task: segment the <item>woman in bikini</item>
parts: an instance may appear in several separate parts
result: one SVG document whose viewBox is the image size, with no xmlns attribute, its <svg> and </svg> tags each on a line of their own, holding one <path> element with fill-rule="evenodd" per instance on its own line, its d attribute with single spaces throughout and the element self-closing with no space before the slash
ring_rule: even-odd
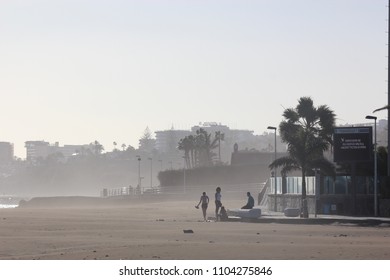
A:
<svg viewBox="0 0 390 280">
<path fill-rule="evenodd" d="M 221 197 L 222 197 L 221 192 L 221 188 L 219 187 L 216 188 L 215 198 L 215 202 L 216 208 L 215 213 L 216 217 L 216 221 L 218 221 L 219 213 L 219 211 L 222 206 Z"/>
<path fill-rule="evenodd" d="M 201 204 L 204 220 L 205 221 L 207 221 L 206 215 L 207 207 L 208 209 L 209 198 L 206 194 L 206 192 L 203 192 L 203 194 L 200 198 L 199 204 L 194 207 L 199 208 L 200 203 Z"/>
</svg>

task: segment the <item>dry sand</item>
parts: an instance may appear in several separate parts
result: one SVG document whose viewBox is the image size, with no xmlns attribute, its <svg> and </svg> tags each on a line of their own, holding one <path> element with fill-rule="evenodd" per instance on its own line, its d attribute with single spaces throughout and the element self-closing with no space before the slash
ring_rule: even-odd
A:
<svg viewBox="0 0 390 280">
<path fill-rule="evenodd" d="M 339 224 L 325 225 L 231 222 L 203 222 L 201 211 L 194 208 L 197 200 L 181 202 L 156 202 L 140 203 L 118 207 L 68 208 L 54 208 L 40 209 L 36 208 L 0 209 L 0 259 L 73 259 L 77 260 L 92 259 L 169 259 L 297 259 L 390 259 L 390 230 L 388 226 L 365 227 Z M 238 207 L 243 201 L 230 201 L 229 206 Z M 208 213 L 211 217 L 214 210 L 212 201 Z M 194 233 L 183 233 L 189 229 Z"/>
</svg>

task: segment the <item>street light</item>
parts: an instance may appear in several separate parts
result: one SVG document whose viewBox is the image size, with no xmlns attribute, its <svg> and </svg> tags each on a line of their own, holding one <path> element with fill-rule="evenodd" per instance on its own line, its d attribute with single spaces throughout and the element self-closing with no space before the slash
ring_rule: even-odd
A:
<svg viewBox="0 0 390 280">
<path fill-rule="evenodd" d="M 220 143 L 221 145 L 221 140 L 224 141 L 224 135 L 225 137 L 224 133 L 221 133 L 221 131 L 216 131 L 215 134 L 216 139 L 218 139 L 218 156 L 219 154 L 218 159 L 220 164 L 221 162 L 221 148 Z"/>
<path fill-rule="evenodd" d="M 144 191 L 144 189 L 141 189 L 141 186 L 139 189 L 139 194 L 142 194 Z M 140 177 L 140 187 L 142 183 L 142 179 L 144 179 L 144 177 Z"/>
<path fill-rule="evenodd" d="M 368 115 L 364 118 L 371 120 L 374 120 L 374 212 L 375 216 L 378 216 L 378 207 L 377 180 L 377 140 L 376 125 L 377 117 Z"/>
<path fill-rule="evenodd" d="M 319 173 L 320 169 L 318 168 L 314 168 L 315 176 L 315 216 L 317 219 L 317 208 L 320 192 L 320 175 Z"/>
<path fill-rule="evenodd" d="M 152 184 L 153 180 L 152 178 L 153 174 L 153 158 L 148 158 L 148 161 L 149 159 L 151 163 L 150 170 L 151 170 L 150 173 L 151 171 L 150 176 L 150 187 L 152 190 L 153 186 L 153 182 Z"/>
<path fill-rule="evenodd" d="M 138 186 L 140 190 L 141 188 L 141 180 L 140 171 L 140 167 L 141 157 L 138 155 L 136 156 L 138 160 Z"/>
<path fill-rule="evenodd" d="M 183 157 L 184 162 L 183 169 L 183 189 L 185 195 L 186 192 L 186 159 L 184 155 Z"/>
<path fill-rule="evenodd" d="M 161 162 L 160 163 L 160 171 L 164 170 L 163 169 L 163 160 L 161 159 L 157 161 Z"/>
<path fill-rule="evenodd" d="M 277 209 L 277 170 L 275 166 L 274 168 L 274 210 L 276 213 Z M 272 130 L 274 130 L 275 137 L 274 144 L 274 160 L 278 159 L 277 158 L 277 154 L 276 139 L 276 132 L 277 128 L 272 126 L 268 126 L 267 129 Z"/>
</svg>

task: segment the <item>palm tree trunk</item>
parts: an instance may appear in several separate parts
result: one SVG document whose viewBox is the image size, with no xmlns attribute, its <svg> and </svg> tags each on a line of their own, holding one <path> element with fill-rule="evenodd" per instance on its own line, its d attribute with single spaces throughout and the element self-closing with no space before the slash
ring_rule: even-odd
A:
<svg viewBox="0 0 390 280">
<path fill-rule="evenodd" d="M 302 212 L 302 216 L 303 218 L 307 218 L 309 217 L 308 210 L 307 200 L 306 193 L 306 176 L 304 168 L 302 171 L 302 197 L 301 201 L 302 207 L 301 205 Z"/>
<path fill-rule="evenodd" d="M 194 153 L 194 167 L 198 167 L 199 165 L 199 152 L 197 148 Z"/>
<path fill-rule="evenodd" d="M 192 169 L 195 165 L 195 159 L 194 150 L 192 147 L 191 152 L 191 167 Z"/>
<path fill-rule="evenodd" d="M 188 170 L 189 166 L 189 152 L 187 149 L 185 152 L 185 159 L 186 167 L 183 168 L 187 168 Z"/>
</svg>

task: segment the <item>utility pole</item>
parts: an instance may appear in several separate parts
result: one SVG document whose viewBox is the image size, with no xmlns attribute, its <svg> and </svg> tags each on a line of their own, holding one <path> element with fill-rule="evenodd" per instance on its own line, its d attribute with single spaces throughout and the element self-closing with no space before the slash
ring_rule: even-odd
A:
<svg viewBox="0 0 390 280">
<path fill-rule="evenodd" d="M 277 212 L 277 169 L 278 168 L 274 167 L 274 211 Z M 272 126 L 268 126 L 267 129 L 272 130 L 274 130 L 274 159 L 276 162 L 277 156 L 277 150 L 276 143 L 277 145 L 276 138 L 276 134 L 277 128 Z"/>
<path fill-rule="evenodd" d="M 138 188 L 141 189 L 141 183 L 140 168 L 141 158 L 138 154 L 136 157 L 137 157 L 138 163 Z"/>
<path fill-rule="evenodd" d="M 152 190 L 153 186 L 153 158 L 148 158 L 148 161 L 149 159 L 151 164 L 150 167 L 150 187 Z"/>
<path fill-rule="evenodd" d="M 221 148 L 220 143 L 221 145 L 221 140 L 224 140 L 224 134 L 220 131 L 216 131 L 215 133 L 215 137 L 218 141 L 218 160 L 220 164 L 221 160 Z"/>
<path fill-rule="evenodd" d="M 183 168 L 183 191 L 185 195 L 186 192 L 186 163 L 184 155 L 183 157 L 184 161 Z"/>
<path fill-rule="evenodd" d="M 374 120 L 374 214 L 377 218 L 378 214 L 378 201 L 377 182 L 378 182 L 377 175 L 377 117 L 368 115 L 365 119 Z"/>
<path fill-rule="evenodd" d="M 387 92 L 388 98 L 388 104 L 386 105 L 390 106 L 390 0 L 389 0 L 388 7 L 388 54 L 388 64 L 387 68 L 388 72 L 387 84 L 388 88 Z M 388 129 L 387 137 L 388 141 L 387 148 L 388 153 L 387 156 L 387 176 L 390 176 L 390 131 L 389 127 L 390 113 L 390 109 L 387 109 L 388 115 Z"/>
</svg>

